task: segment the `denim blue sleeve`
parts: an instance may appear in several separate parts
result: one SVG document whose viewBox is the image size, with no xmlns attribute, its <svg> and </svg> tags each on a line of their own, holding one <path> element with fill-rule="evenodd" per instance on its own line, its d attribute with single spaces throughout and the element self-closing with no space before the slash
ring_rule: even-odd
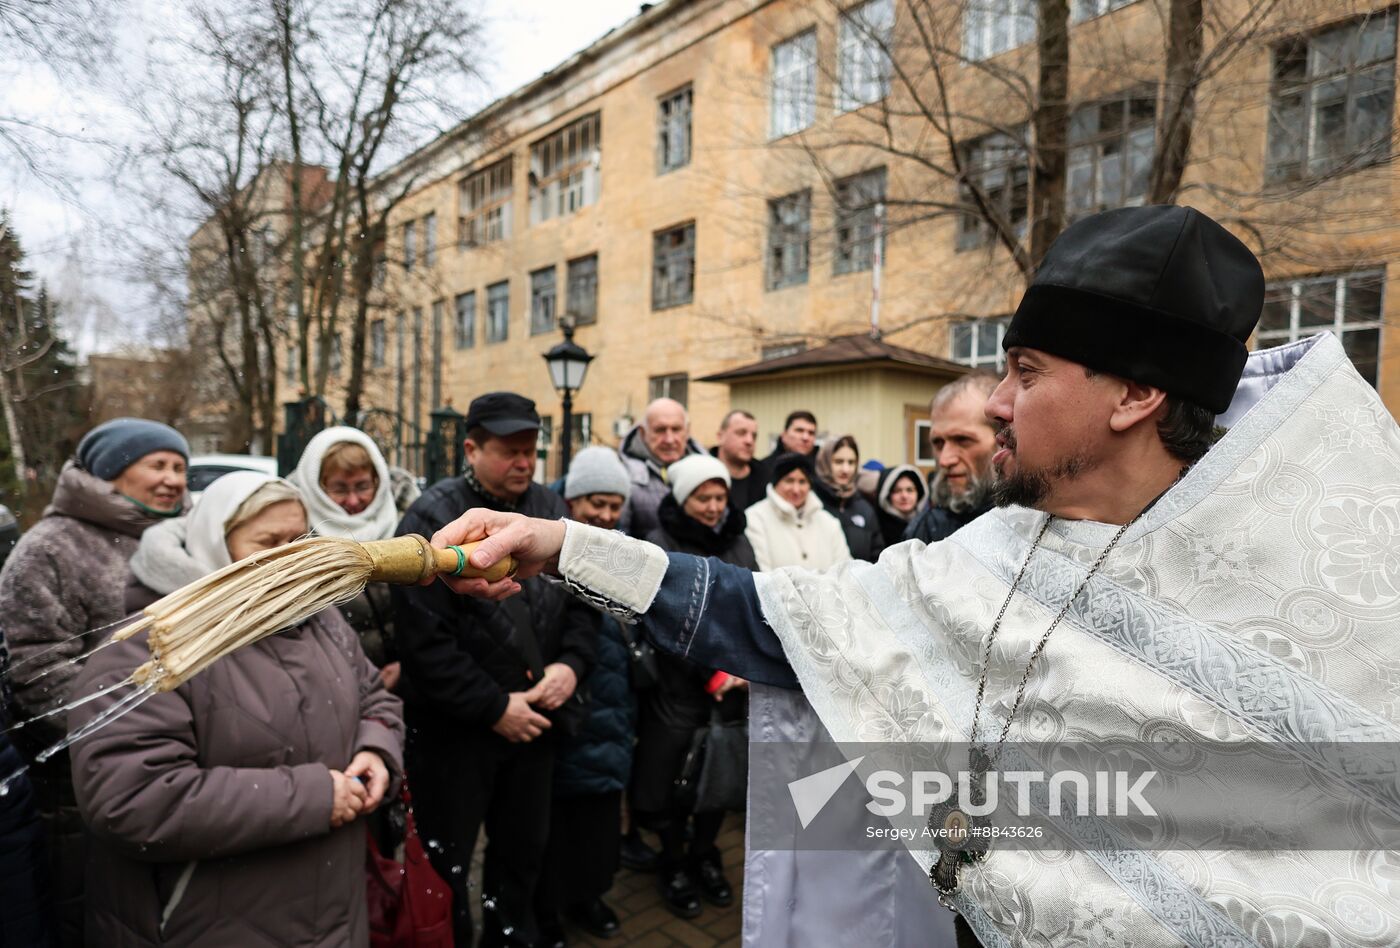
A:
<svg viewBox="0 0 1400 948">
<path fill-rule="evenodd" d="M 706 558 L 670 552 L 666 573 L 650 608 L 637 619 L 649 638 L 661 649 L 705 666 L 718 668 L 751 681 L 791 689 L 800 688 L 796 676 L 787 661 L 779 639 L 763 618 L 752 572 L 712 557 Z"/>
</svg>

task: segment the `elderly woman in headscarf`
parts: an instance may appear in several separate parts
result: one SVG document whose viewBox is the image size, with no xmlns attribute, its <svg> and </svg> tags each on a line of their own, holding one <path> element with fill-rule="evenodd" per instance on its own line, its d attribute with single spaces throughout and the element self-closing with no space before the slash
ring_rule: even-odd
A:
<svg viewBox="0 0 1400 948">
<path fill-rule="evenodd" d="M 367 434 L 352 427 L 338 426 L 323 430 L 310 440 L 289 480 L 304 497 L 312 533 L 364 541 L 393 538 L 399 519 L 392 474 L 379 448 Z M 365 653 L 380 671 L 387 688 L 395 689 L 400 677 L 400 664 L 396 659 L 393 609 L 387 584 L 371 582 L 359 596 L 340 607 L 345 618 L 360 637 Z"/>
<path fill-rule="evenodd" d="M 88 943 L 242 948 L 257 944 L 367 946 L 364 817 L 378 806 L 401 774 L 402 723 L 400 702 L 386 690 L 339 611 L 328 608 L 300 624 L 236 651 L 170 692 L 155 695 L 74 746 L 74 789 L 94 841 L 88 876 Z M 294 487 L 282 479 L 240 471 L 214 481 L 190 516 L 147 531 L 132 562 L 126 604 L 133 612 L 195 579 L 252 554 L 288 543 L 307 532 L 307 513 Z M 122 698 L 124 679 L 149 655 L 144 632 L 93 655 L 74 688 L 77 694 L 104 693 L 70 714 L 70 727 L 80 727 Z"/>
<path fill-rule="evenodd" d="M 817 454 L 812 488 L 822 502 L 825 509 L 840 521 L 852 558 L 874 562 L 885 545 L 875 507 L 857 491 L 857 479 L 859 464 L 859 449 L 853 435 L 844 434 L 825 441 Z"/>
<path fill-rule="evenodd" d="M 66 703 L 90 642 L 84 635 L 121 619 L 128 562 L 145 530 L 180 514 L 187 503 L 186 475 L 189 447 L 183 435 L 167 425 L 145 419 L 118 418 L 94 427 L 79 442 L 74 457 L 64 464 L 45 514 L 19 540 L 0 574 L 0 640 L 8 647 L 11 663 L 0 664 L 12 692 L 15 717 L 33 720 L 15 734 L 15 744 L 29 761 L 36 808 L 44 829 L 49 886 L 47 911 L 64 947 L 82 945 L 82 899 L 86 858 L 82 826 L 73 798 L 67 751 L 38 763 L 35 755 L 64 736 L 63 716 L 37 717 Z"/>
</svg>

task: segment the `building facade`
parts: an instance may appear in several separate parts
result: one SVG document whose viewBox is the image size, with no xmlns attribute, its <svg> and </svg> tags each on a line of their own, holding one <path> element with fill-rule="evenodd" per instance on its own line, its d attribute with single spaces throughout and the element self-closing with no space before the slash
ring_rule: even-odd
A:
<svg viewBox="0 0 1400 948">
<path fill-rule="evenodd" d="M 415 152 L 385 175 L 383 187 L 410 190 L 391 217 L 383 270 L 387 305 L 373 317 L 366 342 L 369 402 L 423 427 L 432 408 L 503 388 L 534 397 L 557 440 L 560 404 L 540 355 L 560 339 L 561 318 L 577 325 L 575 340 L 597 357 L 575 405 L 575 444 L 618 441 L 653 396 L 671 395 L 689 406 L 695 436 L 708 443 L 734 400 L 726 383 L 700 379 L 874 328 L 890 343 L 971 366 L 1000 364 L 1000 337 L 1026 279 L 987 216 L 1024 235 L 1036 188 L 1026 128 L 1035 104 L 1013 92 L 1036 75 L 1034 4 L 1021 0 L 871 0 L 846 8 L 821 0 L 668 0 L 650 7 L 555 69 Z M 1176 199 L 1220 218 L 1261 255 L 1270 285 L 1256 344 L 1269 345 L 1332 328 L 1392 409 L 1400 400 L 1400 341 L 1387 328 L 1400 306 L 1386 289 L 1400 243 L 1392 165 L 1396 16 L 1385 4 L 1345 0 L 1267 4 L 1252 0 L 1210 1 L 1196 91 L 1190 156 Z M 1142 0 L 1076 0 L 1071 5 L 1067 217 L 1147 200 L 1157 137 L 1175 101 L 1159 8 Z M 871 404 L 867 411 L 918 415 L 926 401 L 901 389 L 900 404 Z M 929 114 L 932 88 L 953 104 L 944 115 Z M 911 433 L 904 459 L 915 460 L 920 447 Z M 1243 23 L 1234 33 L 1209 25 Z"/>
</svg>

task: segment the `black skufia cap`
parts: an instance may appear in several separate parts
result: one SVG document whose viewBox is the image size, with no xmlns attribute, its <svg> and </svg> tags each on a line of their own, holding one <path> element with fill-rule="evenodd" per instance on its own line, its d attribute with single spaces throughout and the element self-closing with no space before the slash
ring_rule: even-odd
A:
<svg viewBox="0 0 1400 948">
<path fill-rule="evenodd" d="M 533 401 L 515 393 L 507 392 L 492 392 L 476 397 L 470 404 L 465 423 L 467 431 L 482 427 L 493 435 L 504 437 L 528 430 L 538 430 L 542 425 Z"/>
<path fill-rule="evenodd" d="M 1194 209 L 1175 205 L 1116 209 L 1081 220 L 1065 230 L 1052 244 L 1005 333 L 1003 348 L 1026 347 L 1050 353 L 1094 369 L 1150 385 L 1220 414 L 1229 408 L 1247 358 L 1246 343 L 1261 315 L 1264 293 L 1263 271 L 1254 253 L 1218 223 Z"/>
</svg>

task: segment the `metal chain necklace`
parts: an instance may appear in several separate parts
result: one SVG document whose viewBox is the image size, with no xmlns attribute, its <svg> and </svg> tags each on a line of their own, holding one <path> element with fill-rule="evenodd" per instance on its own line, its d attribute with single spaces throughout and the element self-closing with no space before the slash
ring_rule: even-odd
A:
<svg viewBox="0 0 1400 948">
<path fill-rule="evenodd" d="M 1150 503 L 1131 520 L 1121 526 L 1101 552 L 1077 587 L 1061 608 L 1032 651 L 1017 689 L 1016 695 L 996 743 L 990 751 L 977 741 L 978 724 L 989 675 L 991 650 L 1004 616 L 1031 561 L 1054 517 L 1047 515 L 1011 585 L 991 628 L 984 650 L 973 719 L 969 736 L 969 756 L 971 803 L 980 807 L 985 801 L 985 779 L 996 755 L 1006 740 L 1014 718 L 1022 702 L 1027 684 L 1034 665 L 1056 628 L 1126 532 L 1151 507 Z M 977 821 L 958 806 L 943 805 L 930 812 L 928 826 L 938 843 L 940 854 L 929 874 L 931 884 L 937 890 L 940 903 L 956 912 L 950 897 L 958 890 L 961 865 L 978 862 L 987 853 L 988 841 Z"/>
</svg>

